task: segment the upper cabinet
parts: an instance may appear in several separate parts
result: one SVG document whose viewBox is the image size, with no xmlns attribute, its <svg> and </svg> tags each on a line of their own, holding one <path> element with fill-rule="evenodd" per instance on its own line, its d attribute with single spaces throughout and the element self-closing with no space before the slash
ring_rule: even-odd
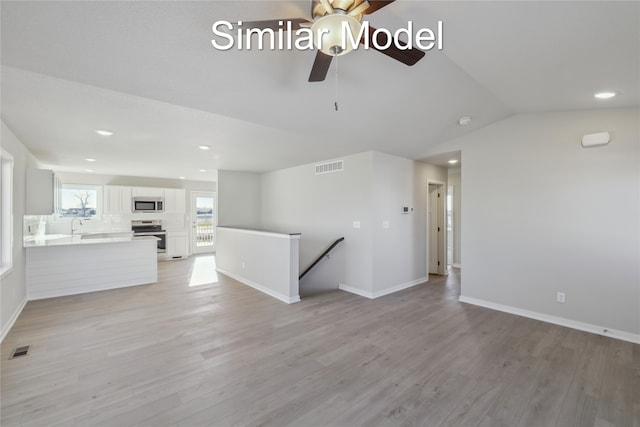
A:
<svg viewBox="0 0 640 427">
<path fill-rule="evenodd" d="M 132 193 L 132 197 L 164 197 L 164 190 L 166 190 L 162 188 L 150 187 L 132 187 L 131 189 Z"/>
<path fill-rule="evenodd" d="M 26 215 L 49 215 L 53 214 L 59 209 L 61 193 L 61 183 L 52 170 L 48 170 L 28 168 L 26 176 Z"/>
<path fill-rule="evenodd" d="M 186 213 L 186 192 L 184 189 L 164 188 L 164 211 L 167 213 L 177 213 L 182 214 Z"/>
<path fill-rule="evenodd" d="M 132 199 L 135 197 L 155 197 L 164 198 L 164 213 L 173 213 L 186 214 L 186 191 L 183 189 L 167 188 L 145 187 L 134 187 L 114 185 L 104 185 L 103 207 L 104 214 L 132 214 Z"/>
<path fill-rule="evenodd" d="M 132 213 L 132 187 L 120 186 L 104 185 L 103 207 L 104 206 L 103 210 L 105 214 L 119 214 Z"/>
</svg>

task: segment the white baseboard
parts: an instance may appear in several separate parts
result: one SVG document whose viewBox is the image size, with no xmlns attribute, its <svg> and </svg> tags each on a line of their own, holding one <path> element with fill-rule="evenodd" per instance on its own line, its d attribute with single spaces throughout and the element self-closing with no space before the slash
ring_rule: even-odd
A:
<svg viewBox="0 0 640 427">
<path fill-rule="evenodd" d="M 295 303 L 300 301 L 299 295 L 291 297 L 272 290 L 264 286 L 254 282 L 250 280 L 227 271 L 216 267 L 216 271 L 240 282 L 255 289 L 279 300 L 288 304 Z"/>
<path fill-rule="evenodd" d="M 373 299 L 380 297 L 393 293 L 424 283 L 428 281 L 428 277 L 423 277 L 401 284 L 397 285 L 393 287 L 384 289 L 373 293 Z"/>
<path fill-rule="evenodd" d="M 358 295 L 366 298 L 373 299 L 373 293 L 371 292 L 365 291 L 361 289 L 353 287 L 340 283 L 338 287 L 338 289 Z"/>
<path fill-rule="evenodd" d="M 424 283 L 428 281 L 428 277 L 423 277 L 418 279 L 417 279 L 401 284 L 375 292 L 365 291 L 361 289 L 353 287 L 340 283 L 338 289 L 346 291 L 361 296 L 371 299 L 374 299 L 393 293 Z"/>
<path fill-rule="evenodd" d="M 124 288 L 145 285 L 151 285 L 157 283 L 157 277 L 155 280 L 147 279 L 142 279 L 138 281 L 138 283 L 111 285 L 92 285 L 81 288 L 74 287 L 74 288 L 53 289 L 49 290 L 28 291 L 28 300 L 31 301 L 74 295 L 84 294 L 94 292 L 98 292 Z"/>
<path fill-rule="evenodd" d="M 462 264 L 454 264 L 456 263 L 452 264 L 452 267 L 460 269 L 462 268 L 461 265 Z"/>
<path fill-rule="evenodd" d="M 0 333 L 0 343 L 2 342 L 13 326 L 27 303 L 26 297 L 19 305 L 7 323 L 2 329 Z"/>
<path fill-rule="evenodd" d="M 574 329 L 614 338 L 633 343 L 640 344 L 640 334 L 636 334 L 573 320 L 510 306 L 464 296 L 460 296 L 458 301 L 462 302 L 512 314 L 562 326 Z"/>
</svg>

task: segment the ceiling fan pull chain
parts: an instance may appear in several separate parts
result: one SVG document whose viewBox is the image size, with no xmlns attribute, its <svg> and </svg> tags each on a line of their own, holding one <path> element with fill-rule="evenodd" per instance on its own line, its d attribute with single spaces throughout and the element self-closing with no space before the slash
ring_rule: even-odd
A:
<svg viewBox="0 0 640 427">
<path fill-rule="evenodd" d="M 335 111 L 338 111 L 338 56 L 336 56 L 335 59 L 335 104 L 334 102 L 335 107 Z"/>
</svg>

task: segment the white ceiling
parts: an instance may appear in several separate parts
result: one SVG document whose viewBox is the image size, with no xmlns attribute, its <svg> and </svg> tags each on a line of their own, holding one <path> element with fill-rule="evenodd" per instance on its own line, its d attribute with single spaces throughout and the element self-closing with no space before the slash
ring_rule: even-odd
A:
<svg viewBox="0 0 640 427">
<path fill-rule="evenodd" d="M 309 16 L 309 2 L 238 1 L 106 2 L 1 1 L 2 119 L 43 163 L 57 170 L 83 172 L 88 166 L 97 173 L 208 180 L 215 178 L 199 169 L 267 171 L 374 149 L 420 160 L 430 147 L 516 113 L 544 111 L 640 106 L 640 2 L 504 2 L 440 2 L 399 0 L 369 16 L 371 26 L 398 29 L 411 20 L 416 28 L 435 28 L 438 20 L 444 21 L 444 52 L 430 51 L 416 66 L 408 67 L 374 51 L 357 50 L 339 58 L 338 112 L 333 109 L 337 89 L 332 68 L 325 82 L 307 83 L 315 53 L 311 51 L 218 51 L 211 46 L 211 25 L 218 20 L 253 20 Z M 607 88 L 618 90 L 621 95 L 606 102 L 594 100 L 593 92 Z M 93 132 L 101 127 L 117 131 L 113 138 L 100 137 Z M 474 121 L 466 127 L 457 126 L 458 117 L 470 115 Z M 196 148 L 204 143 L 214 149 L 204 153 Z M 84 159 L 88 156 L 99 160 L 89 166 Z"/>
</svg>

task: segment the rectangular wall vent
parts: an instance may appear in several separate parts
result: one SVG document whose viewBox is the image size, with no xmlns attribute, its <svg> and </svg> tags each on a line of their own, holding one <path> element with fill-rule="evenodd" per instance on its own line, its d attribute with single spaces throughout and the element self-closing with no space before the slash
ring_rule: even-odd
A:
<svg viewBox="0 0 640 427">
<path fill-rule="evenodd" d="M 335 172 L 339 172 L 343 171 L 343 160 L 336 161 L 325 163 L 315 165 L 315 175 Z"/>
<path fill-rule="evenodd" d="M 30 346 L 23 346 L 15 349 L 10 358 L 11 359 L 19 357 L 26 356 L 28 353 Z"/>
</svg>

